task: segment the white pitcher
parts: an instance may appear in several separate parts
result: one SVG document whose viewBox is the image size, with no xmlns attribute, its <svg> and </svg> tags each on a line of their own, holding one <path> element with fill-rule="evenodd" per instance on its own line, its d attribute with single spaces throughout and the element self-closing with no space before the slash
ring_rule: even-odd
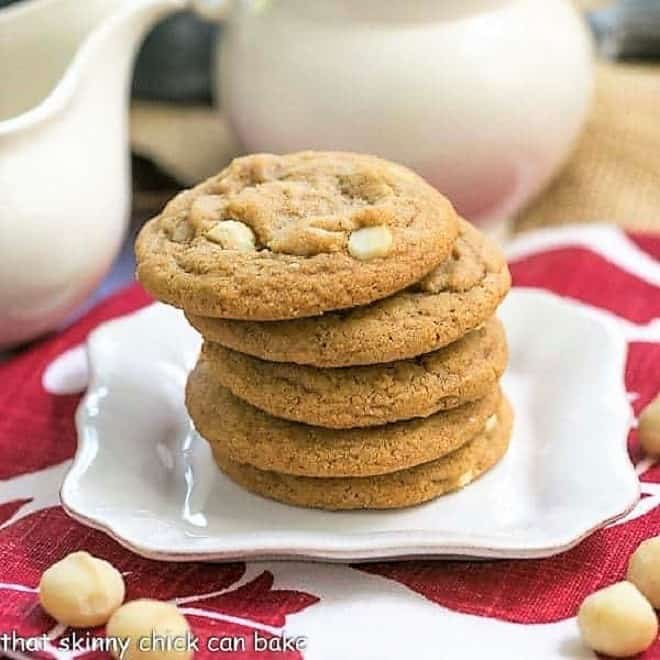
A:
<svg viewBox="0 0 660 660">
<path fill-rule="evenodd" d="M 544 184 L 564 160 L 584 120 L 592 83 L 591 45 L 583 22 L 569 0 L 282 0 L 194 0 L 204 15 L 227 22 L 218 56 L 218 91 L 221 102 L 246 150 L 283 152 L 301 149 L 321 148 L 371 152 L 410 165 L 448 195 L 466 217 L 479 222 L 509 217 Z"/>
<path fill-rule="evenodd" d="M 0 348 L 24 341 L 56 326 L 89 292 L 107 270 L 119 248 L 127 220 L 130 198 L 127 105 L 134 53 L 147 29 L 165 14 L 184 7 L 185 0 L 33 0 L 0 10 Z"/>
</svg>

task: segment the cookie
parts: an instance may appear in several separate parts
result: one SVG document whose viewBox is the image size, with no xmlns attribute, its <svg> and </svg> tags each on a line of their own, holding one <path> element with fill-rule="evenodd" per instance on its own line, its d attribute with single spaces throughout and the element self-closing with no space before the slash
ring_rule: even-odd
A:
<svg viewBox="0 0 660 660">
<path fill-rule="evenodd" d="M 481 398 L 494 389 L 506 366 L 507 348 L 503 326 L 493 317 L 482 326 L 442 349 L 416 358 L 378 365 L 323 369 L 311 366 L 269 362 L 228 349 L 214 343 L 204 343 L 201 359 L 205 361 L 210 373 L 236 396 L 275 416 L 307 424 L 337 429 L 380 425 L 395 421 L 428 416 L 441 410 L 447 410 Z"/>
<path fill-rule="evenodd" d="M 331 310 L 367 304 L 401 290 L 426 275 L 448 256 L 458 233 L 457 217 L 449 202 L 417 175 L 405 168 L 373 156 L 330 152 L 304 152 L 282 156 L 259 154 L 236 159 L 224 171 L 176 197 L 142 229 L 136 243 L 137 275 L 144 287 L 158 299 L 197 315 L 258 321 L 312 316 Z"/>
<path fill-rule="evenodd" d="M 438 496 L 461 488 L 473 481 L 498 462 L 508 448 L 512 424 L 512 410 L 503 396 L 494 423 L 488 425 L 469 442 L 447 456 L 415 467 L 379 476 L 366 477 L 320 478 L 300 476 L 260 470 L 250 465 L 237 462 L 229 458 L 219 445 L 214 447 L 214 457 L 219 467 L 235 482 L 251 492 L 289 504 L 332 510 L 363 509 L 385 509 L 405 507 L 424 502 Z"/>
<path fill-rule="evenodd" d="M 260 469 L 319 477 L 338 476 L 370 476 L 398 470 L 435 459 L 454 450 L 472 438 L 496 410 L 500 393 L 496 388 L 482 399 L 432 416 L 375 427 L 335 430 L 307 425 L 274 417 L 235 397 L 210 374 L 205 363 L 201 361 L 190 374 L 186 391 L 186 405 L 197 430 L 212 446 L 216 446 L 233 460 L 254 465 Z"/>
<path fill-rule="evenodd" d="M 460 235 L 449 258 L 428 276 L 405 291 L 370 305 L 341 312 L 330 312 L 318 318 L 258 323 L 212 319 L 188 314 L 188 320 L 206 338 L 238 351 L 271 361 L 288 362 L 324 367 L 337 367 L 389 362 L 408 358 L 433 351 L 455 341 L 491 317 L 509 289 L 511 281 L 505 259 L 497 246 L 465 221 L 460 221 Z"/>
</svg>

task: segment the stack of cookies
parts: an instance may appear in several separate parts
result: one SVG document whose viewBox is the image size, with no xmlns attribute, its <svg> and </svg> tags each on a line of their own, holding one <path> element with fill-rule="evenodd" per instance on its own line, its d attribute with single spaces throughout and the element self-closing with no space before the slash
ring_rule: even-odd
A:
<svg viewBox="0 0 660 660">
<path fill-rule="evenodd" d="M 139 279 L 156 298 L 183 309 L 190 323 L 204 336 L 203 349 L 187 383 L 186 404 L 197 430 L 211 446 L 217 464 L 230 478 L 250 491 L 291 504 L 329 509 L 386 508 L 409 506 L 465 486 L 494 465 L 507 450 L 513 415 L 498 383 L 507 363 L 506 338 L 494 313 L 510 287 L 509 271 L 499 249 L 467 222 L 459 218 L 443 196 L 406 168 L 371 156 L 343 153 L 306 152 L 284 156 L 255 155 L 237 159 L 218 175 L 176 197 L 142 230 L 136 245 Z"/>
</svg>

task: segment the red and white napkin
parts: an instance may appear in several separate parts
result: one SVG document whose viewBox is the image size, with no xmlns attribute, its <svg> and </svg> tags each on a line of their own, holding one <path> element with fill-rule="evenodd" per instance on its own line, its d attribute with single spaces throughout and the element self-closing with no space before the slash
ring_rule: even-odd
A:
<svg viewBox="0 0 660 660">
<path fill-rule="evenodd" d="M 60 627 L 39 608 L 36 588 L 43 570 L 73 550 L 84 549 L 113 563 L 124 573 L 129 597 L 176 599 L 199 639 L 200 651 L 196 657 L 358 659 L 549 658 L 594 657 L 579 642 L 574 618 L 581 600 L 591 591 L 623 578 L 628 556 L 641 540 L 660 534 L 660 467 L 640 454 L 634 428 L 629 435 L 630 455 L 640 474 L 643 496 L 637 508 L 622 521 L 598 531 L 569 552 L 543 560 L 389 562 L 355 565 L 289 562 L 216 564 L 155 562 L 136 556 L 103 534 L 70 520 L 59 505 L 58 489 L 76 448 L 73 415 L 85 385 L 84 339 L 90 330 L 103 321 L 132 311 L 150 302 L 144 292 L 135 285 L 106 300 L 65 332 L 43 339 L 0 365 L 0 651 L 12 635 L 24 638 L 48 634 L 50 639 L 38 653 L 16 648 L 10 656 L 55 658 L 108 657 L 100 651 L 70 650 L 72 643 L 102 637 L 103 630 L 73 632 Z M 608 311 L 616 319 L 630 344 L 625 379 L 635 413 L 660 392 L 660 236 L 627 235 L 612 227 L 592 226 L 540 231 L 516 239 L 509 247 L 514 285 L 540 287 Z M 207 650 L 209 639 L 212 647 L 232 643 L 246 650 L 224 655 Z M 279 651 L 286 637 L 306 649 Z M 268 639 L 273 651 L 255 650 L 254 641 Z M 660 658 L 660 641 L 641 657 Z"/>
</svg>

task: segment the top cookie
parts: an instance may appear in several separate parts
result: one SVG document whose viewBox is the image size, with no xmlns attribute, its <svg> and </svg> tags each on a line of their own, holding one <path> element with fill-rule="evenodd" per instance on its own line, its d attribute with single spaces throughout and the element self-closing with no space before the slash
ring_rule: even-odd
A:
<svg viewBox="0 0 660 660">
<path fill-rule="evenodd" d="M 289 362 L 325 367 L 338 367 L 390 362 L 418 356 L 436 350 L 457 340 L 492 316 L 509 289 L 511 280 L 505 259 L 498 247 L 467 222 L 459 220 L 460 233 L 449 258 L 420 282 L 393 296 L 366 306 L 341 312 L 331 312 L 318 318 L 262 323 L 214 319 L 188 314 L 188 320 L 207 339 L 241 352 L 274 362 Z"/>
<path fill-rule="evenodd" d="M 259 154 L 237 159 L 216 176 L 174 198 L 159 215 L 144 226 L 136 243 L 138 280 L 157 298 L 201 316 L 253 320 L 291 319 L 369 303 L 401 290 L 423 277 L 448 256 L 458 231 L 456 215 L 450 203 L 417 175 L 403 167 L 372 156 L 348 153 L 304 152 L 282 156 Z"/>
</svg>

